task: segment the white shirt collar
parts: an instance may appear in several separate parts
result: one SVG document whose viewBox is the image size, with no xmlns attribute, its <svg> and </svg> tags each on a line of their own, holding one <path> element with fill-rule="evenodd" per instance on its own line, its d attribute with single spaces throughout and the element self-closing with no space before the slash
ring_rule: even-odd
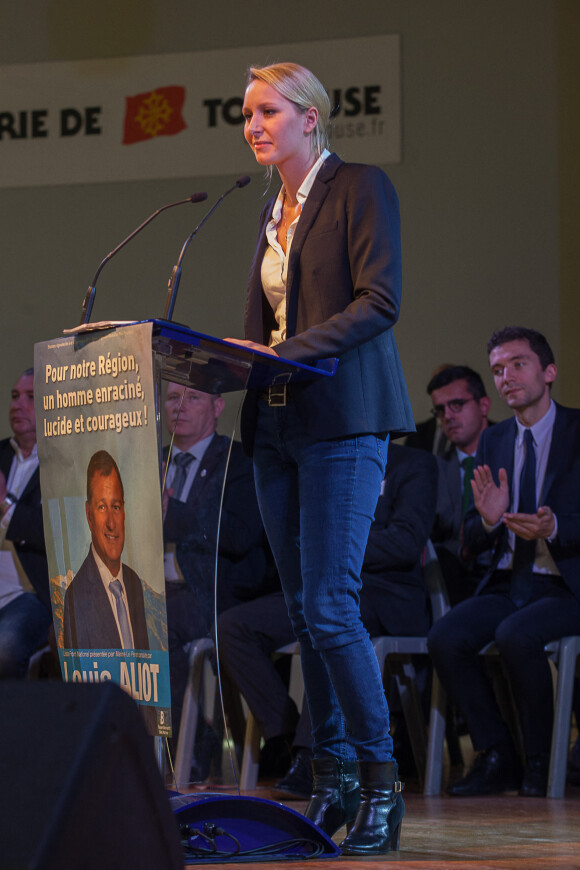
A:
<svg viewBox="0 0 580 870">
<path fill-rule="evenodd" d="M 320 155 L 307 174 L 300 186 L 297 192 L 297 200 L 302 208 L 309 194 L 315 179 L 325 160 L 331 155 L 327 148 Z M 285 194 L 285 190 L 282 185 L 278 194 L 273 210 L 271 219 L 274 224 L 278 223 L 281 217 L 281 212 Z"/>
<path fill-rule="evenodd" d="M 115 579 L 120 579 L 122 582 L 122 560 L 120 564 L 119 572 L 115 575 L 111 573 L 111 572 L 100 557 L 93 543 L 91 541 L 91 550 L 101 577 L 107 589 L 110 582 Z"/>
<path fill-rule="evenodd" d="M 17 457 L 20 462 L 31 461 L 38 462 L 37 444 L 35 443 L 31 452 L 27 457 L 23 456 L 21 449 L 18 443 L 14 437 L 10 438 L 10 443 Z"/>
<path fill-rule="evenodd" d="M 194 456 L 198 463 L 201 461 L 209 445 L 217 432 L 213 431 L 210 435 L 191 446 L 187 451 L 184 451 L 177 447 L 177 445 L 173 445 L 172 454 L 174 456 L 181 452 L 188 452 Z"/>
<path fill-rule="evenodd" d="M 544 416 L 531 427 L 525 427 L 516 418 L 517 430 L 517 442 L 519 446 L 523 443 L 524 433 L 526 428 L 530 428 L 535 444 L 539 445 L 543 440 L 551 431 L 554 424 L 556 413 L 556 407 L 554 401 L 550 399 L 550 407 Z"/>
<path fill-rule="evenodd" d="M 330 154 L 330 152 L 326 149 L 325 149 L 314 164 L 300 186 L 300 187 L 297 193 L 297 198 L 299 202 L 303 203 L 309 194 L 315 179 L 322 165 Z"/>
</svg>

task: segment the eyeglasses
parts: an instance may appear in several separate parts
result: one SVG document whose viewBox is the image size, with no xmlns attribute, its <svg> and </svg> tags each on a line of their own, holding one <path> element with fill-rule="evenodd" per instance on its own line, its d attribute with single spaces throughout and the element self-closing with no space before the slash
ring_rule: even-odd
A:
<svg viewBox="0 0 580 870">
<path fill-rule="evenodd" d="M 459 413 L 463 410 L 464 405 L 471 401 L 477 401 L 472 397 L 468 399 L 454 399 L 442 404 L 437 405 L 432 408 L 431 413 L 435 418 L 442 419 L 445 415 L 445 411 L 447 407 L 452 413 Z"/>
</svg>

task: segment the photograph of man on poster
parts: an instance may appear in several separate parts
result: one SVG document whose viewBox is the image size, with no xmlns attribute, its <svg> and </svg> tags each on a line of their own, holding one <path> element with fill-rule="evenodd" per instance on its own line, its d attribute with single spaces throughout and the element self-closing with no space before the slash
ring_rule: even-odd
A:
<svg viewBox="0 0 580 870">
<path fill-rule="evenodd" d="M 149 644 L 142 582 L 138 574 L 120 560 L 125 542 L 125 508 L 123 484 L 117 463 L 107 451 L 101 450 L 91 456 L 87 470 L 87 485 L 86 516 L 92 540 L 88 554 L 66 591 L 64 602 L 63 639 L 65 649 L 130 649 L 149 650 Z"/>
</svg>

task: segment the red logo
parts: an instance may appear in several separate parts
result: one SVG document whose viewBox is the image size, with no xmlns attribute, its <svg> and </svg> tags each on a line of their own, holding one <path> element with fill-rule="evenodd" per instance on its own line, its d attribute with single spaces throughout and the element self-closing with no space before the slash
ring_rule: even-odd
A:
<svg viewBox="0 0 580 870">
<path fill-rule="evenodd" d="M 182 112 L 185 99 L 185 88 L 180 86 L 167 86 L 126 98 L 126 107 L 123 140 L 122 144 L 127 145 L 133 144 L 161 136 L 171 136 L 179 133 L 187 127 L 183 117 Z"/>
</svg>

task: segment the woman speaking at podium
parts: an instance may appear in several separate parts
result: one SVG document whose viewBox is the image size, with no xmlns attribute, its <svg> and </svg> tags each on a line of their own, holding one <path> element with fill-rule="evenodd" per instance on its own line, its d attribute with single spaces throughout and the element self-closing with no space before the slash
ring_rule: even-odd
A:
<svg viewBox="0 0 580 870">
<path fill-rule="evenodd" d="M 314 787 L 305 815 L 331 836 L 345 823 L 349 832 L 340 847 L 345 855 L 381 854 L 398 847 L 404 804 L 389 729 L 389 714 L 377 660 L 359 612 L 360 574 L 366 543 L 385 472 L 389 434 L 414 430 L 413 418 L 392 329 L 398 318 L 401 292 L 400 225 L 397 196 L 387 176 L 377 167 L 345 163 L 327 150 L 330 103 L 322 84 L 308 69 L 290 62 L 250 69 L 244 99 L 245 137 L 260 165 L 276 168 L 283 185 L 262 211 L 257 246 L 250 273 L 245 314 L 245 346 L 311 366 L 323 358 L 339 358 L 335 376 L 248 393 L 242 415 L 242 440 L 254 459 L 257 492 L 264 524 L 277 564 L 293 628 L 300 645 L 306 696 L 312 723 Z"/>
</svg>

